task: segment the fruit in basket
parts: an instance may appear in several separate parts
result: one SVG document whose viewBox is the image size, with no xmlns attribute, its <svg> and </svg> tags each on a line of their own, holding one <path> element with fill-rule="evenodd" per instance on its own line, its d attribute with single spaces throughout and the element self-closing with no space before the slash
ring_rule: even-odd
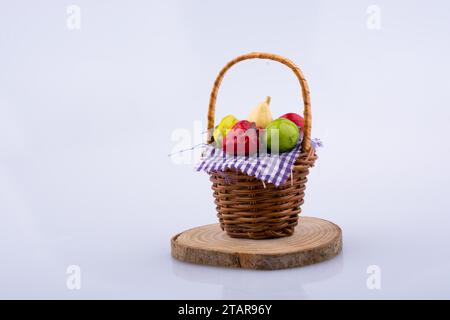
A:
<svg viewBox="0 0 450 320">
<path fill-rule="evenodd" d="M 237 122 L 230 128 L 234 131 L 241 130 L 246 131 L 252 129 L 256 129 L 256 124 L 253 122 L 251 122 L 246 120 L 242 120 Z"/>
<path fill-rule="evenodd" d="M 251 112 L 247 119 L 248 121 L 255 122 L 257 128 L 266 128 L 266 127 L 273 119 L 269 106 L 271 98 L 267 97 L 265 101 L 257 105 Z"/>
<path fill-rule="evenodd" d="M 230 131 L 229 131 L 224 139 L 222 146 L 223 151 L 227 153 L 235 156 L 239 156 L 243 155 L 248 156 L 253 154 L 257 152 L 258 148 L 258 135 L 256 126 L 254 122 L 250 122 L 246 120 L 243 120 L 236 123 Z"/>
<path fill-rule="evenodd" d="M 271 122 L 267 127 L 265 131 L 265 142 L 272 153 L 273 152 L 286 152 L 292 150 L 296 145 L 299 139 L 300 132 L 297 124 L 285 118 L 280 118 Z"/>
<path fill-rule="evenodd" d="M 293 122 L 299 127 L 303 129 L 304 125 L 304 118 L 301 116 L 295 113 L 287 113 L 283 115 L 279 118 L 285 118 Z"/>
<path fill-rule="evenodd" d="M 221 147 L 223 138 L 227 135 L 228 131 L 238 122 L 238 119 L 232 115 L 228 115 L 223 118 L 215 128 L 213 133 L 214 139 L 216 143 L 219 148 Z"/>
</svg>

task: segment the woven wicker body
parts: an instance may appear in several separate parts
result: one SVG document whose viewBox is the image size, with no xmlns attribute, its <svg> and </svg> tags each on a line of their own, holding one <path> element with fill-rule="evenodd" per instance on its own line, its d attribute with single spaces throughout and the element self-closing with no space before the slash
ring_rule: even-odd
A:
<svg viewBox="0 0 450 320">
<path fill-rule="evenodd" d="M 293 62 L 277 55 L 257 52 L 240 56 L 228 63 L 220 72 L 215 82 L 211 93 L 208 116 L 208 127 L 210 134 L 214 125 L 215 102 L 220 84 L 226 71 L 238 62 L 249 59 L 268 59 L 280 62 L 289 67 L 297 77 L 301 86 L 304 105 L 304 138 L 302 142 L 302 151 L 293 168 L 291 177 L 284 185 L 277 187 L 272 184 L 265 184 L 260 180 L 239 171 L 229 170 L 222 172 L 211 173 L 210 177 L 218 216 L 222 229 L 226 231 L 229 236 L 237 238 L 263 239 L 289 236 L 293 234 L 304 200 L 305 185 L 307 181 L 307 176 L 317 157 L 311 145 L 311 117 L 309 91 L 305 78 L 299 68 Z M 211 133 L 208 138 L 209 143 L 214 142 Z"/>
</svg>

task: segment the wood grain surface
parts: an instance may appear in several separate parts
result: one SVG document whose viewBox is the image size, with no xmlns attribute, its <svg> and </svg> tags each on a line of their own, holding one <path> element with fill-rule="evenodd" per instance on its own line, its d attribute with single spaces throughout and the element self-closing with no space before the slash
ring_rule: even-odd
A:
<svg viewBox="0 0 450 320">
<path fill-rule="evenodd" d="M 271 270 L 296 267 L 317 263 L 335 257 L 342 249 L 342 233 L 340 228 L 332 222 L 317 218 L 301 216 L 293 235 L 289 237 L 273 239 L 256 240 L 231 238 L 225 232 L 221 230 L 219 224 L 206 225 L 185 231 L 173 237 L 171 241 L 172 256 L 179 260 L 192 263 L 227 267 Z"/>
</svg>

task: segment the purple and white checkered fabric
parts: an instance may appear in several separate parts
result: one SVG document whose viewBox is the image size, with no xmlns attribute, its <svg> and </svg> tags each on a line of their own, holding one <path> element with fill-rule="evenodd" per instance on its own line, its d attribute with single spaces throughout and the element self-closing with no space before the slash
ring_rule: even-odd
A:
<svg viewBox="0 0 450 320">
<path fill-rule="evenodd" d="M 277 187 L 285 183 L 290 176 L 292 168 L 301 151 L 301 143 L 299 142 L 295 148 L 288 152 L 274 155 L 266 154 L 257 157 L 256 155 L 247 157 L 243 156 L 233 156 L 225 153 L 218 149 L 213 145 L 206 145 L 200 161 L 196 166 L 196 171 L 204 171 L 208 173 L 212 172 L 223 171 L 227 169 L 236 169 L 250 176 L 253 176 L 265 182 L 272 183 Z"/>
</svg>

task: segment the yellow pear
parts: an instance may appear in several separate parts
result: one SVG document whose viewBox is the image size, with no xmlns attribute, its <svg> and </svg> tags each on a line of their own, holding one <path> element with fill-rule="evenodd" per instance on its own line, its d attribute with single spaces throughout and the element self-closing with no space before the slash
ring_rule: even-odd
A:
<svg viewBox="0 0 450 320">
<path fill-rule="evenodd" d="M 271 100 L 272 99 L 268 96 L 265 101 L 257 105 L 251 112 L 247 119 L 247 120 L 251 122 L 255 122 L 257 127 L 260 128 L 266 128 L 266 127 L 273 119 L 269 106 Z"/>
</svg>

